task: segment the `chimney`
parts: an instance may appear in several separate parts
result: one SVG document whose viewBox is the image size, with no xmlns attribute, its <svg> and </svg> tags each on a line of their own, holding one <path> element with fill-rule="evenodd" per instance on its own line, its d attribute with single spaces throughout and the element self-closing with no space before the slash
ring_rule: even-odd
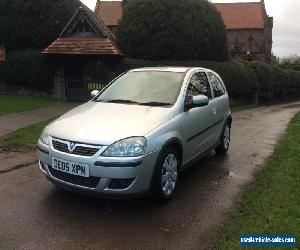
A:
<svg viewBox="0 0 300 250">
<path fill-rule="evenodd" d="M 97 0 L 96 5 L 94 11 L 94 13 L 98 13 L 100 5 L 100 0 Z"/>
</svg>

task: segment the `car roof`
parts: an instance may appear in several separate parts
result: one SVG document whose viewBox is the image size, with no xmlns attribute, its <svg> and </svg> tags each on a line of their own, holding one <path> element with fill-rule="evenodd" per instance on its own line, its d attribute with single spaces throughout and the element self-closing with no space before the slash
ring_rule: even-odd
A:
<svg viewBox="0 0 300 250">
<path fill-rule="evenodd" d="M 160 71 L 169 72 L 184 73 L 190 70 L 207 70 L 209 69 L 198 67 L 175 67 L 169 66 L 171 67 L 149 67 L 133 69 L 132 68 L 131 72 L 135 72 L 150 71 Z"/>
</svg>

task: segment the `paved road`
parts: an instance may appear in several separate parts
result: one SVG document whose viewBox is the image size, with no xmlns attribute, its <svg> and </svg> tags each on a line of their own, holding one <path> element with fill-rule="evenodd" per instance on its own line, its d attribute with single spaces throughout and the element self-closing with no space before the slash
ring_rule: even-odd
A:
<svg viewBox="0 0 300 250">
<path fill-rule="evenodd" d="M 68 103 L 66 104 L 59 105 L 57 106 L 40 108 L 20 113 L 0 116 L 0 137 L 8 133 L 21 128 L 40 122 L 45 121 L 53 117 L 61 115 L 71 109 L 80 104 L 76 103 Z"/>
<path fill-rule="evenodd" d="M 217 236 L 216 232 L 238 200 L 245 184 L 252 180 L 255 172 L 272 152 L 276 143 L 285 130 L 288 123 L 295 113 L 300 110 L 300 103 L 287 105 L 253 109 L 234 114 L 232 145 L 229 156 L 216 156 L 212 154 L 184 173 L 180 181 L 176 195 L 171 202 L 163 206 L 158 206 L 145 199 L 134 201 L 112 201 L 86 197 L 70 193 L 57 189 L 53 185 L 46 181 L 36 165 L 23 168 L 6 173 L 0 175 L 0 249 L 7 249 L 208 249 Z"/>
</svg>

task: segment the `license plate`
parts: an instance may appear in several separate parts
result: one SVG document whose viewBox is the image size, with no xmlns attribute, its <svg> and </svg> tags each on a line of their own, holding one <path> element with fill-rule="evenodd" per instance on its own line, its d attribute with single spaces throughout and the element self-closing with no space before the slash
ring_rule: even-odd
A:
<svg viewBox="0 0 300 250">
<path fill-rule="evenodd" d="M 78 163 L 70 162 L 55 158 L 52 158 L 52 168 L 56 170 L 74 175 L 86 177 L 89 177 L 89 166 L 84 164 Z"/>
</svg>

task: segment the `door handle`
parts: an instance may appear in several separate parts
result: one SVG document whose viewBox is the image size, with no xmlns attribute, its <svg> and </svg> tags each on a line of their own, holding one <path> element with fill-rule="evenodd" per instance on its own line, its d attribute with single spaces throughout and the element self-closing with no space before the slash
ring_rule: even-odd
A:
<svg viewBox="0 0 300 250">
<path fill-rule="evenodd" d="M 216 115 L 217 111 L 216 112 L 216 108 L 213 108 L 212 110 L 214 115 Z"/>
</svg>

